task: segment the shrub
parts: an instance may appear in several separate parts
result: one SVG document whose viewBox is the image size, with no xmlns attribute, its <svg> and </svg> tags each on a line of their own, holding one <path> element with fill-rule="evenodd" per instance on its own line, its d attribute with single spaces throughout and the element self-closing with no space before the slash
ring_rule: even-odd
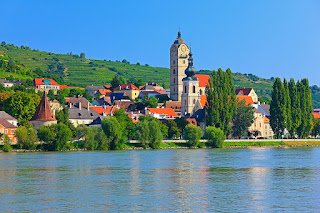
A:
<svg viewBox="0 0 320 213">
<path fill-rule="evenodd" d="M 221 148 L 223 144 L 224 139 L 225 141 L 225 136 L 223 131 L 219 128 L 217 128 L 213 126 L 207 126 L 205 130 L 205 138 L 209 140 L 210 147 L 211 146 L 212 146 L 216 148 Z"/>
<path fill-rule="evenodd" d="M 12 150 L 11 143 L 11 139 L 6 135 L 4 135 L 4 140 L 3 151 L 6 152 L 10 152 Z"/>
<path fill-rule="evenodd" d="M 185 128 L 184 135 L 184 139 L 188 140 L 187 144 L 189 147 L 193 147 L 198 146 L 200 138 L 201 138 L 202 134 L 201 128 L 191 124 L 188 124 Z"/>
</svg>

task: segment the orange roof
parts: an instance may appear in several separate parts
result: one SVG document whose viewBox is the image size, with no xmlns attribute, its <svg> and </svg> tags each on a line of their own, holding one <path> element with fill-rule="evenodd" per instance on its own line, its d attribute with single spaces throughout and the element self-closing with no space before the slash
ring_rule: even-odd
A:
<svg viewBox="0 0 320 213">
<path fill-rule="evenodd" d="M 59 88 L 60 90 L 66 88 L 68 88 L 68 86 L 66 85 L 60 85 Z"/>
<path fill-rule="evenodd" d="M 197 77 L 199 80 L 199 87 L 204 87 L 209 86 L 209 82 L 210 76 L 208 75 L 204 75 L 198 74 L 194 76 Z"/>
<path fill-rule="evenodd" d="M 138 88 L 134 85 L 132 83 L 128 83 L 126 84 L 122 84 L 115 89 L 116 90 L 139 90 L 139 88 Z"/>
<path fill-rule="evenodd" d="M 103 86 L 107 89 L 110 89 L 111 87 L 111 85 L 105 85 Z"/>
<path fill-rule="evenodd" d="M 320 113 L 314 112 L 312 113 L 314 118 L 320 118 Z"/>
<path fill-rule="evenodd" d="M 46 78 L 35 78 L 34 80 L 34 84 L 37 85 L 44 85 L 46 84 L 42 81 L 46 80 L 50 81 L 50 85 L 60 85 L 53 80 L 54 79 Z"/>
<path fill-rule="evenodd" d="M 266 117 L 264 117 L 264 123 L 270 123 L 270 119 L 269 119 Z"/>
<path fill-rule="evenodd" d="M 246 105 L 253 104 L 254 104 L 254 103 L 251 96 L 243 96 L 245 95 L 241 96 L 243 95 L 239 96 L 237 94 L 236 98 L 240 101 L 239 102 L 243 100 L 245 100 L 246 104 Z"/>
<path fill-rule="evenodd" d="M 166 91 L 160 90 L 154 90 L 154 91 L 159 93 L 160 94 L 167 94 Z"/>
<path fill-rule="evenodd" d="M 174 117 L 178 117 L 177 113 L 171 108 L 148 108 L 150 112 L 150 113 L 155 114 L 165 114 L 167 116 Z"/>
<path fill-rule="evenodd" d="M 106 95 L 108 93 L 112 93 L 112 91 L 108 89 L 101 89 L 97 90 L 99 91 L 101 95 Z"/>
<path fill-rule="evenodd" d="M 105 106 L 107 107 L 99 106 L 91 106 L 90 108 L 97 112 L 98 114 L 102 115 L 104 113 L 108 115 L 110 115 L 111 113 L 113 114 L 116 110 L 120 109 L 114 106 Z"/>
<path fill-rule="evenodd" d="M 207 99 L 206 95 L 201 95 L 200 98 L 200 103 L 202 107 L 203 109 L 206 103 L 207 103 Z"/>
</svg>

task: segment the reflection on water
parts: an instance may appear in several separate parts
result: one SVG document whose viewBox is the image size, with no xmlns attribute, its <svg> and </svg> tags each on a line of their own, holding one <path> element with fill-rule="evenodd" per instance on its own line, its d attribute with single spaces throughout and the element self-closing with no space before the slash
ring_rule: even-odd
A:
<svg viewBox="0 0 320 213">
<path fill-rule="evenodd" d="M 259 212 L 300 211 L 315 212 L 320 211 L 320 174 L 319 170 L 320 148 L 294 148 L 290 149 L 216 149 L 139 151 L 100 152 L 22 153 L 0 153 L 0 201 L 2 211 L 25 211 L 29 212 L 40 211 L 156 211 L 167 212 L 177 211 L 198 212 L 218 211 L 227 212 Z"/>
</svg>

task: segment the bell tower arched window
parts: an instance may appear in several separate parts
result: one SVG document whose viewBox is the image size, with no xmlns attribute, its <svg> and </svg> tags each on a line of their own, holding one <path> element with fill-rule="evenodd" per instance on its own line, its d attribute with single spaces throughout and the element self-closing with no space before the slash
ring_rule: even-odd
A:
<svg viewBox="0 0 320 213">
<path fill-rule="evenodd" d="M 185 93 L 187 93 L 187 86 L 185 86 L 184 89 Z"/>
<path fill-rule="evenodd" d="M 175 68 L 173 71 L 173 74 L 175 74 Z"/>
<path fill-rule="evenodd" d="M 194 90 L 196 90 L 194 85 L 193 88 L 193 93 L 197 92 Z"/>
</svg>

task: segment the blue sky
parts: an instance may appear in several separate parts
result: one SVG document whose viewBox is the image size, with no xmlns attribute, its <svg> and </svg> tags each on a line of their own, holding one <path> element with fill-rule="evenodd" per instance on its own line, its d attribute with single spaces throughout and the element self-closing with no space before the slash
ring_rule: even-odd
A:
<svg viewBox="0 0 320 213">
<path fill-rule="evenodd" d="M 35 49 L 59 53 L 67 53 L 71 51 L 75 53 L 85 52 L 87 58 L 97 59 L 118 60 L 126 59 L 132 63 L 139 62 L 143 64 L 147 63 L 152 66 L 169 67 L 169 49 L 176 37 L 180 25 L 182 37 L 189 45 L 191 41 L 194 55 L 194 64 L 197 69 L 206 69 L 211 70 L 221 68 L 225 69 L 229 67 L 234 72 L 251 73 L 263 78 L 278 77 L 294 78 L 297 80 L 303 78 L 309 78 L 310 84 L 320 84 L 320 1 L 314 0 L 299 0 L 237 1 L 174 1 L 170 0 L 152 1 L 52 1 L 24 1 L 9 0 L 1 3 L 2 26 L 0 30 L 0 40 L 20 46 L 25 45 Z"/>
</svg>

